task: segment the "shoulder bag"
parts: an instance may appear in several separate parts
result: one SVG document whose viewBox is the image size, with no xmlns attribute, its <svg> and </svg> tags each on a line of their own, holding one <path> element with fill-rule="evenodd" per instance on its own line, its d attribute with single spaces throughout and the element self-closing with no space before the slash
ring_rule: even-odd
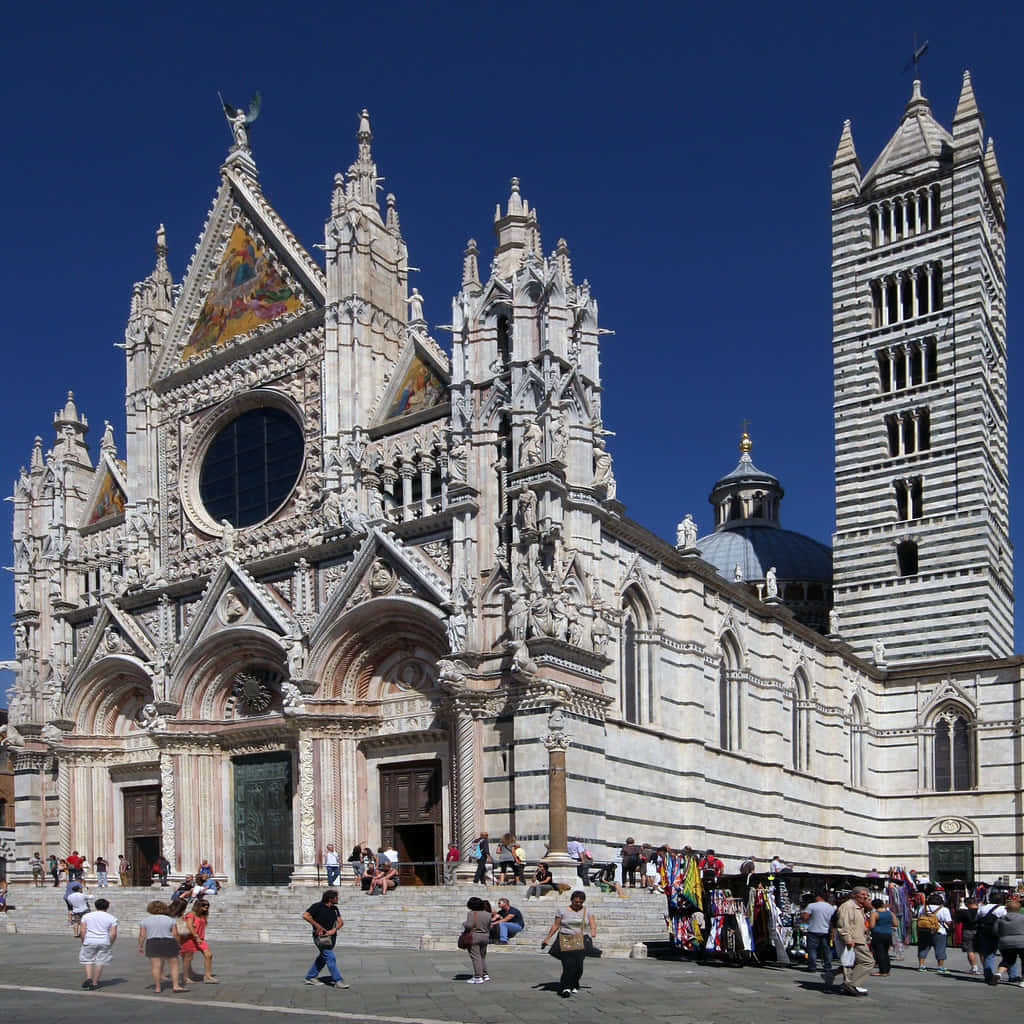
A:
<svg viewBox="0 0 1024 1024">
<path fill-rule="evenodd" d="M 459 949 L 468 949 L 473 945 L 471 929 L 465 928 L 458 937 L 457 944 Z"/>
</svg>

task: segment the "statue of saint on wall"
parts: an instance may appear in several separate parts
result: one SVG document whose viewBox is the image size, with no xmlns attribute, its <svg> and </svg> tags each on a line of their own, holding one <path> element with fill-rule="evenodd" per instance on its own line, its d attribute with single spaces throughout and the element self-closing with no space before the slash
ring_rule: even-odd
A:
<svg viewBox="0 0 1024 1024">
<path fill-rule="evenodd" d="M 519 461 L 520 467 L 539 464 L 542 458 L 542 431 L 540 425 L 535 421 L 531 421 L 527 426 L 524 432 L 519 451 Z"/>
<path fill-rule="evenodd" d="M 691 514 L 687 513 L 683 520 L 677 525 L 676 536 L 676 547 L 687 550 L 695 548 L 698 534 L 697 526 Z"/>
<path fill-rule="evenodd" d="M 448 461 L 449 481 L 463 483 L 467 481 L 468 463 L 468 450 L 466 442 L 460 439 L 453 444 L 449 452 Z"/>
<path fill-rule="evenodd" d="M 517 516 L 520 529 L 522 533 L 537 532 L 537 497 L 534 491 L 527 488 L 517 496 Z"/>
<path fill-rule="evenodd" d="M 507 605 L 507 612 L 508 630 L 513 641 L 522 641 L 526 640 L 529 611 L 527 602 L 521 593 L 514 587 L 504 587 L 501 592 L 506 595 Z"/>
<path fill-rule="evenodd" d="M 778 585 L 776 568 L 773 566 L 767 570 L 765 581 L 765 587 L 766 597 L 770 599 L 778 597 Z"/>
<path fill-rule="evenodd" d="M 606 491 L 606 498 L 611 501 L 616 495 L 616 482 L 612 472 L 612 458 L 606 447 L 603 438 L 595 442 L 594 453 L 594 470 L 593 487 L 604 487 Z"/>
</svg>

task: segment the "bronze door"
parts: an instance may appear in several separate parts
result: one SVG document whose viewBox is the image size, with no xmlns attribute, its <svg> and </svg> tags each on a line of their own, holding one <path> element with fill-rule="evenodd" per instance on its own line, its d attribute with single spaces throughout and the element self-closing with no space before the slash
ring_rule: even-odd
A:
<svg viewBox="0 0 1024 1024">
<path fill-rule="evenodd" d="M 131 864 L 131 881 L 134 886 L 149 886 L 152 882 L 152 868 L 161 855 L 162 827 L 160 790 L 158 786 L 124 789 L 125 838 L 125 854 Z"/>
<path fill-rule="evenodd" d="M 288 884 L 293 867 L 292 806 L 292 756 L 286 752 L 240 757 L 234 760 L 234 811 L 236 882 L 241 885 L 266 884 Z"/>
<path fill-rule="evenodd" d="M 400 858 L 399 876 L 403 884 L 435 884 L 439 879 L 435 863 L 443 857 L 442 838 L 441 765 L 436 761 L 381 766 L 380 770 L 381 790 L 381 836 L 384 846 L 396 848 Z"/>
</svg>

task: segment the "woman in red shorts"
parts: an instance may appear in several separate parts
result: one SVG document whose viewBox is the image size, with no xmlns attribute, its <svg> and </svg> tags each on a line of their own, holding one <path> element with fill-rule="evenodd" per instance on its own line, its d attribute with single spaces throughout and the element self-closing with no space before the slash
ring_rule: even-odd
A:
<svg viewBox="0 0 1024 1024">
<path fill-rule="evenodd" d="M 193 910 L 185 915 L 184 919 L 189 929 L 189 934 L 185 936 L 179 927 L 183 939 L 180 948 L 183 964 L 183 973 L 186 980 L 200 980 L 192 975 L 191 964 L 193 956 L 200 952 L 204 958 L 205 971 L 202 979 L 206 983 L 217 983 L 218 979 L 212 975 L 212 966 L 213 954 L 204 938 L 208 921 L 209 903 L 204 899 L 198 899 L 193 906 Z"/>
</svg>

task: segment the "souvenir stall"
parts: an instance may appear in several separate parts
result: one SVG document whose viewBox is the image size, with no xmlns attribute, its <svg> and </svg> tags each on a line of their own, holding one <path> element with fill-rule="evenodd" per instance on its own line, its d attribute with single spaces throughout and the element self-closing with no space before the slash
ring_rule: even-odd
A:
<svg viewBox="0 0 1024 1024">
<path fill-rule="evenodd" d="M 697 858 L 669 852 L 662 857 L 660 882 L 667 898 L 667 919 L 672 945 L 679 950 L 696 951 L 701 949 L 705 931 L 705 920 L 703 912 L 703 894 Z"/>
</svg>

